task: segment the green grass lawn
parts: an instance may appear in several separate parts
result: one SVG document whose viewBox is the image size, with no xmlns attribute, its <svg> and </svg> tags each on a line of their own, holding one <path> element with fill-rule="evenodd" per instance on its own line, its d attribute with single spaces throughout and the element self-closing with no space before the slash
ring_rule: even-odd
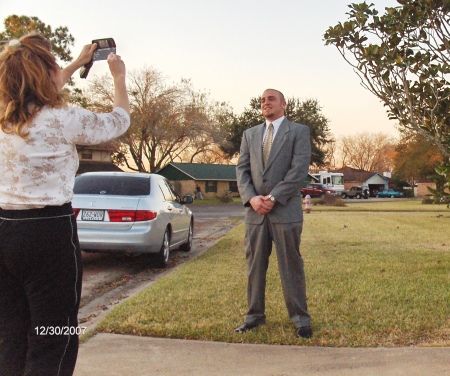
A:
<svg viewBox="0 0 450 376">
<path fill-rule="evenodd" d="M 438 205 L 422 205 L 416 201 L 394 201 L 385 203 L 353 203 L 344 208 L 314 207 L 311 214 L 305 214 L 301 251 L 305 261 L 309 310 L 311 314 L 314 335 L 311 340 L 297 339 L 285 308 L 279 279 L 275 251 L 271 257 L 266 294 L 267 324 L 244 334 L 234 334 L 233 329 L 242 323 L 246 312 L 246 277 L 243 245 L 244 225 L 239 225 L 214 246 L 197 259 L 190 261 L 112 311 L 98 327 L 98 331 L 151 336 L 231 342 L 344 347 L 405 346 L 415 345 L 428 346 L 450 346 L 450 210 Z"/>
<path fill-rule="evenodd" d="M 415 199 L 392 199 L 370 199 L 366 200 L 350 199 L 344 201 L 345 206 L 330 206 L 312 205 L 312 211 L 323 211 L 321 210 L 330 211 L 377 211 L 375 212 L 383 211 L 410 212 L 414 211 L 427 212 L 440 212 L 449 213 L 450 211 L 444 204 L 422 204 L 421 200 Z M 319 200 L 320 199 L 313 199 L 313 204 Z"/>
</svg>

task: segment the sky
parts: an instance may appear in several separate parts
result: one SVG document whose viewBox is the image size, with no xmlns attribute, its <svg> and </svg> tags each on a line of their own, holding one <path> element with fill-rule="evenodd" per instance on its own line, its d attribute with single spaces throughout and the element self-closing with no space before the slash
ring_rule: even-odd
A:
<svg viewBox="0 0 450 376">
<path fill-rule="evenodd" d="M 225 1 L 203 0 L 79 0 L 75 1 L 27 0 L 0 0 L 1 32 L 4 28 L 3 20 L 10 15 L 35 16 L 53 28 L 66 25 L 76 41 L 71 54 L 76 58 L 83 47 L 94 39 L 110 37 L 115 39 L 118 53 L 125 62 L 128 71 L 153 68 L 162 73 L 168 84 L 190 79 L 195 90 L 208 93 L 211 100 L 228 103 L 237 116 L 249 105 L 250 99 L 259 96 L 267 88 L 279 89 L 287 97 L 303 100 L 316 99 L 322 108 L 323 115 L 329 119 L 330 130 L 335 137 L 350 136 L 359 133 L 384 133 L 397 138 L 396 121 L 389 120 L 383 104 L 372 94 L 361 86 L 359 78 L 334 46 L 325 46 L 323 35 L 329 27 L 347 20 L 348 4 L 362 0 L 229 0 Z M 96 62 L 90 71 L 87 81 L 108 71 L 106 62 Z M 383 12 L 384 8 L 398 5 L 395 0 L 372 0 L 377 10 Z M 86 85 L 76 72 L 74 76 L 78 86 Z"/>
</svg>

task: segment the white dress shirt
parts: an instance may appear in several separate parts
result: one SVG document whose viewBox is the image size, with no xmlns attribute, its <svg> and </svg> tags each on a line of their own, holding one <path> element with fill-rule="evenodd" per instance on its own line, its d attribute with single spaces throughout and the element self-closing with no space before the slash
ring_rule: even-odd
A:
<svg viewBox="0 0 450 376">
<path fill-rule="evenodd" d="M 262 143 L 264 144 L 264 141 L 266 137 L 268 129 L 269 124 L 272 123 L 273 125 L 274 130 L 273 131 L 273 135 L 272 142 L 278 130 L 283 120 L 284 120 L 285 116 L 283 116 L 273 121 L 270 121 L 266 119 L 266 124 L 263 139 Z"/>
</svg>

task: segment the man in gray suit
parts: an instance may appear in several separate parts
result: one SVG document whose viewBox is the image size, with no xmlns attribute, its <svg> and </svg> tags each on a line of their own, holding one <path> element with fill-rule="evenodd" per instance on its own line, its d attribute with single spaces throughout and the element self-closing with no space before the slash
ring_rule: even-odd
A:
<svg viewBox="0 0 450 376">
<path fill-rule="evenodd" d="M 246 226 L 245 241 L 248 281 L 247 297 L 248 301 L 248 311 L 243 325 L 234 330 L 239 333 L 245 332 L 257 326 L 265 323 L 265 298 L 266 276 L 273 241 L 276 249 L 284 297 L 289 316 L 295 327 L 297 337 L 310 338 L 312 334 L 306 300 L 306 290 L 303 260 L 299 251 L 303 220 L 300 189 L 307 176 L 311 158 L 311 149 L 309 127 L 285 119 L 286 102 L 282 93 L 273 89 L 266 89 L 261 98 L 261 109 L 266 122 L 246 130 L 243 135 L 237 167 L 237 179 L 239 191 L 245 207 L 245 220 Z"/>
</svg>

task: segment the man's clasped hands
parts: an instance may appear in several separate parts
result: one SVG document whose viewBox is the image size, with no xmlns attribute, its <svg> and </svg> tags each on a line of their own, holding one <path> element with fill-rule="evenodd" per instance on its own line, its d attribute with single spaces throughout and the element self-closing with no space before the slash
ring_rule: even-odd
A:
<svg viewBox="0 0 450 376">
<path fill-rule="evenodd" d="M 257 213 L 261 215 L 265 215 L 269 213 L 271 211 L 275 204 L 275 202 L 270 200 L 269 194 L 265 196 L 259 195 L 251 198 L 249 202 L 252 207 Z"/>
</svg>

